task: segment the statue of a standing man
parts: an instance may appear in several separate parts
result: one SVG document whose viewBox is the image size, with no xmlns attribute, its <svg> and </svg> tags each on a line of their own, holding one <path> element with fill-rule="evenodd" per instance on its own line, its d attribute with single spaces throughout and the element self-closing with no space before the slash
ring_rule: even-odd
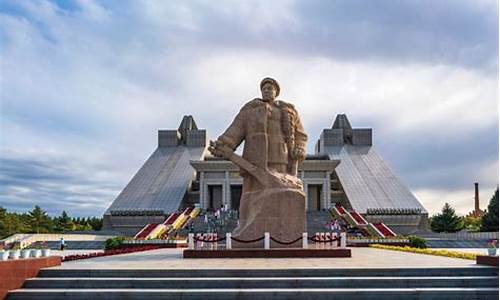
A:
<svg viewBox="0 0 500 300">
<path fill-rule="evenodd" d="M 277 81 L 271 78 L 264 78 L 260 84 L 263 99 L 257 98 L 245 104 L 229 127 L 211 146 L 211 152 L 218 156 L 235 157 L 231 152 L 235 150 L 245 140 L 242 158 L 252 167 L 246 169 L 256 169 L 261 172 L 251 174 L 240 165 L 240 173 L 243 178 L 242 197 L 240 204 L 240 226 L 234 231 L 235 236 L 246 238 L 257 238 L 265 232 L 271 232 L 271 236 L 280 239 L 294 238 L 305 230 L 305 197 L 302 190 L 302 182 L 296 178 L 298 163 L 305 159 L 307 138 L 297 111 L 292 104 L 276 99 L 280 92 L 280 87 Z M 226 149 L 226 155 L 222 155 L 222 149 Z"/>
<path fill-rule="evenodd" d="M 277 81 L 271 78 L 264 78 L 260 84 L 262 99 L 256 98 L 245 104 L 227 130 L 216 141 L 228 146 L 234 150 L 245 140 L 245 144 L 243 152 L 243 158 L 256 165 L 263 168 L 273 169 L 279 172 L 297 176 L 297 163 L 305 159 L 306 151 L 307 135 L 304 130 L 297 111 L 292 104 L 276 99 L 280 92 L 280 87 Z"/>
</svg>

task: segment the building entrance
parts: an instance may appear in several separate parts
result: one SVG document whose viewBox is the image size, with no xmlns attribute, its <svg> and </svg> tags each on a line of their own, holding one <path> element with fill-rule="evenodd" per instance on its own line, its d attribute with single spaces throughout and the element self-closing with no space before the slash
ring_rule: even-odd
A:
<svg viewBox="0 0 500 300">
<path fill-rule="evenodd" d="M 308 203 L 308 210 L 312 210 L 314 211 L 321 210 L 322 192 L 322 184 L 309 184 L 308 187 L 308 193 L 307 197 Z"/>
<path fill-rule="evenodd" d="M 222 185 L 208 185 L 208 203 L 209 209 L 216 210 L 220 208 L 222 204 L 223 189 Z"/>
<path fill-rule="evenodd" d="M 240 185 L 231 185 L 231 192 L 230 196 L 231 202 L 231 209 L 240 211 L 239 210 L 240 200 L 242 192 L 242 186 Z"/>
</svg>

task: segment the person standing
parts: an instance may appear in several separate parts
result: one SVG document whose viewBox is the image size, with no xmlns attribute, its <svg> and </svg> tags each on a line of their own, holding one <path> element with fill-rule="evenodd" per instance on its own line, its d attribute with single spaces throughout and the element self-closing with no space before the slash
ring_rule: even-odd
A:
<svg viewBox="0 0 500 300">
<path fill-rule="evenodd" d="M 61 237 L 60 242 L 60 250 L 63 251 L 64 251 L 65 247 L 66 247 L 66 243 L 65 242 L 64 237 Z"/>
</svg>

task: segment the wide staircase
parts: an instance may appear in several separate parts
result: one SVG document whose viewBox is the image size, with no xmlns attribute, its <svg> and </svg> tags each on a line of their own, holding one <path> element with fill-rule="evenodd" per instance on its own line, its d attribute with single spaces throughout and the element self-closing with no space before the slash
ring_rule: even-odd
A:
<svg viewBox="0 0 500 300">
<path fill-rule="evenodd" d="M 9 292 L 8 299 L 149 299 L 253 299 L 398 299 L 498 299 L 498 269 L 491 267 L 449 267 L 445 268 L 406 268 L 402 269 L 380 268 L 349 269 L 345 268 L 330 269 L 326 268 L 312 269 L 155 269 L 42 269 L 37 278 L 27 279 L 23 288 Z"/>
<path fill-rule="evenodd" d="M 332 218 L 331 213 L 327 210 L 324 210 L 320 211 L 307 211 L 306 218 L 307 216 L 307 229 L 309 236 L 313 235 L 317 232 L 323 232 L 330 231 L 326 225 L 327 223 L 331 222 Z"/>
<path fill-rule="evenodd" d="M 104 249 L 105 245 L 105 241 L 65 241 L 66 247 L 65 245 L 65 250 L 87 250 Z M 36 248 L 40 246 L 44 245 L 53 250 L 60 250 L 60 241 L 48 241 L 46 242 L 35 242 L 26 248 Z"/>
<path fill-rule="evenodd" d="M 363 232 L 365 236 L 372 236 L 382 238 L 390 238 L 398 235 L 384 223 L 370 223 L 359 213 L 353 210 L 349 211 L 339 204 L 335 204 L 330 211 L 333 217 L 342 219 L 353 227 L 357 228 Z"/>
<path fill-rule="evenodd" d="M 168 239 L 170 235 L 174 235 L 185 228 L 189 223 L 194 221 L 198 216 L 202 209 L 193 207 L 188 207 L 181 213 L 177 212 L 173 212 L 166 218 L 164 222 L 160 223 L 154 223 L 146 224 L 133 238 L 139 240 L 156 239 Z"/>
</svg>

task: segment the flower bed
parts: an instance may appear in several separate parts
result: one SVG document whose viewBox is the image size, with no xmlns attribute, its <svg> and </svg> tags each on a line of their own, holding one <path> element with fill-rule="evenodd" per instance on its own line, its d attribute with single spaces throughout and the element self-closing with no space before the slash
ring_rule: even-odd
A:
<svg viewBox="0 0 500 300">
<path fill-rule="evenodd" d="M 385 238 L 385 237 L 382 232 L 381 232 L 375 227 L 373 223 L 369 223 L 366 229 L 372 236 L 381 238 Z"/>
<path fill-rule="evenodd" d="M 172 225 L 179 215 L 179 214 L 175 212 L 173 213 L 165 220 L 163 224 L 166 225 Z"/>
<path fill-rule="evenodd" d="M 156 223 L 152 223 L 147 225 L 133 238 L 140 239 L 144 239 L 159 225 Z"/>
<path fill-rule="evenodd" d="M 392 237 L 397 235 L 391 230 L 383 223 L 373 223 L 374 226 L 386 237 Z"/>
<path fill-rule="evenodd" d="M 104 252 L 98 252 L 82 254 L 78 254 L 63 256 L 62 261 L 64 262 L 83 259 L 93 258 L 97 257 L 108 256 L 138 252 L 158 249 L 161 247 L 154 245 L 146 245 L 144 246 L 130 247 L 118 249 L 105 250 Z"/>
<path fill-rule="evenodd" d="M 479 254 L 445 250 L 438 250 L 426 248 L 424 249 L 420 248 L 416 248 L 405 246 L 406 247 L 393 246 L 376 244 L 372 244 L 368 246 L 370 247 L 387 250 L 391 250 L 407 252 L 430 255 L 440 256 L 456 258 L 467 259 L 472 260 L 476 260 L 476 258 Z"/>
<path fill-rule="evenodd" d="M 353 218 L 358 224 L 359 225 L 367 225 L 368 222 L 358 213 L 354 211 L 350 212 L 350 213 Z"/>
<path fill-rule="evenodd" d="M 195 207 L 189 207 L 185 209 L 184 214 L 184 215 L 188 216 L 186 215 L 190 215 L 194 208 Z"/>
<path fill-rule="evenodd" d="M 344 208 L 344 207 L 340 205 L 336 205 L 335 207 L 341 215 L 343 215 L 347 213 L 347 212 Z"/>
</svg>

